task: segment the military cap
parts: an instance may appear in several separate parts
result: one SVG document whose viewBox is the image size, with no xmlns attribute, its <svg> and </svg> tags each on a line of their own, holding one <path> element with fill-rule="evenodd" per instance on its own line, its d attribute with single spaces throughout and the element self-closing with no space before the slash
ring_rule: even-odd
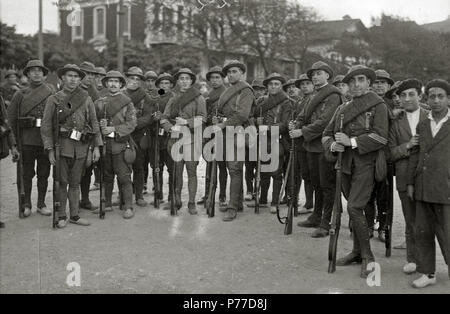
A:
<svg viewBox="0 0 450 314">
<path fill-rule="evenodd" d="M 286 91 L 288 87 L 292 86 L 292 85 L 296 86 L 295 85 L 296 80 L 294 79 L 289 79 L 283 86 L 283 90 Z"/>
<path fill-rule="evenodd" d="M 113 70 L 107 72 L 105 78 L 104 76 L 101 80 L 103 86 L 107 88 L 106 83 L 110 78 L 117 78 L 121 81 L 122 85 L 122 87 L 126 85 L 126 81 L 123 75 L 118 71 Z"/>
<path fill-rule="evenodd" d="M 226 61 L 224 66 L 222 70 L 223 74 L 226 76 L 229 69 L 233 67 L 237 67 L 241 69 L 243 72 L 244 74 L 246 71 L 246 65 L 241 62 L 237 60 L 228 60 L 230 61 Z"/>
<path fill-rule="evenodd" d="M 41 60 L 34 59 L 36 60 L 29 60 L 26 66 L 23 70 L 23 74 L 26 76 L 31 68 L 33 67 L 37 67 L 41 68 L 45 76 L 48 74 L 49 70 L 43 64 Z"/>
<path fill-rule="evenodd" d="M 386 91 L 385 97 L 389 99 L 392 99 L 393 97 L 394 92 L 396 94 L 398 88 L 402 82 L 403 81 L 399 81 L 395 82 L 387 92 Z"/>
<path fill-rule="evenodd" d="M 282 84 L 286 83 L 286 81 L 284 77 L 280 74 L 275 72 L 276 73 L 272 73 L 263 81 L 263 85 L 267 87 L 270 81 L 275 80 L 277 80 L 281 82 Z"/>
<path fill-rule="evenodd" d="M 18 76 L 18 72 L 16 70 L 10 69 L 11 70 L 7 70 L 4 77 L 5 79 L 12 75 L 14 75 Z"/>
<path fill-rule="evenodd" d="M 333 77 L 334 75 L 332 68 L 326 63 L 321 61 L 317 61 L 319 62 L 314 63 L 311 68 L 307 71 L 307 75 L 311 80 L 313 72 L 318 70 L 322 70 L 328 73 L 330 77 L 329 76 L 330 81 Z"/>
<path fill-rule="evenodd" d="M 85 61 L 81 63 L 79 68 L 81 69 L 79 70 L 86 72 L 84 73 L 89 73 L 96 74 L 95 67 L 96 66 L 92 63 L 87 61 Z"/>
<path fill-rule="evenodd" d="M 404 91 L 410 89 L 416 89 L 419 95 L 423 92 L 422 91 L 423 83 L 417 79 L 413 78 L 411 79 L 407 79 L 403 81 L 402 82 L 398 87 L 397 91 L 395 92 L 399 95 Z"/>
<path fill-rule="evenodd" d="M 193 85 L 196 81 L 196 75 L 188 68 L 181 68 L 174 76 L 174 80 L 177 81 L 180 75 L 183 74 L 187 74 L 191 76 L 193 82 L 192 83 Z"/>
<path fill-rule="evenodd" d="M 253 89 L 257 88 L 262 89 L 266 89 L 266 88 L 263 84 L 263 80 L 261 79 L 255 79 L 253 80 L 251 85 Z"/>
<path fill-rule="evenodd" d="M 446 91 L 447 95 L 450 96 L 450 83 L 444 80 L 440 79 L 434 79 L 427 83 L 426 87 L 425 88 L 425 93 L 428 95 L 429 90 L 436 87 L 441 88 Z"/>
<path fill-rule="evenodd" d="M 158 75 L 153 71 L 147 71 L 144 76 L 145 76 L 145 80 L 147 80 L 151 78 L 156 79 L 157 79 Z"/>
<path fill-rule="evenodd" d="M 388 81 L 388 83 L 392 86 L 394 83 L 390 75 L 387 71 L 380 69 L 379 69 L 375 71 L 376 76 L 376 80 L 384 80 Z"/>
<path fill-rule="evenodd" d="M 158 86 L 159 86 L 160 82 L 163 80 L 169 80 L 173 85 L 174 83 L 174 81 L 173 76 L 168 73 L 164 73 L 160 74 L 156 80 L 155 85 Z"/>
<path fill-rule="evenodd" d="M 210 76 L 215 73 L 220 74 L 222 77 L 226 77 L 225 76 L 222 71 L 222 68 L 219 66 L 214 66 L 213 68 L 212 66 L 206 74 L 206 78 L 208 82 L 210 80 Z"/>
<path fill-rule="evenodd" d="M 308 74 L 301 74 L 297 80 L 295 82 L 295 86 L 298 88 L 300 88 L 300 83 L 303 81 L 311 81 L 311 79 L 306 75 Z"/>
<path fill-rule="evenodd" d="M 332 84 L 335 85 L 339 83 L 343 83 L 343 81 L 342 81 L 344 77 L 344 75 L 337 75 L 334 79 Z"/>
<path fill-rule="evenodd" d="M 63 67 L 58 69 L 57 72 L 57 76 L 61 79 L 64 74 L 69 71 L 72 71 L 78 73 L 78 74 L 82 80 L 84 78 L 86 74 L 75 64 L 67 64 Z"/>
<path fill-rule="evenodd" d="M 134 67 L 129 68 L 127 72 L 126 71 L 125 76 L 137 76 L 141 78 L 141 80 L 145 80 L 145 77 L 143 72 L 142 69 L 136 66 L 132 66 Z"/>
<path fill-rule="evenodd" d="M 364 75 L 373 82 L 376 78 L 376 75 L 374 70 L 363 65 L 355 65 L 350 68 L 345 76 L 342 80 L 342 82 L 348 84 L 351 79 L 352 78 L 357 75 Z"/>
<path fill-rule="evenodd" d="M 106 75 L 106 71 L 104 67 L 95 67 L 95 70 L 96 74 L 102 75 L 104 76 Z"/>
</svg>

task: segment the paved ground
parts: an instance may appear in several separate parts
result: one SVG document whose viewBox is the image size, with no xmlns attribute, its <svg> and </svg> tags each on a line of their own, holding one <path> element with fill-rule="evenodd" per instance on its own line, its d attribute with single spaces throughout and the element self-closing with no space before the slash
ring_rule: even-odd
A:
<svg viewBox="0 0 450 314">
<path fill-rule="evenodd" d="M 190 216 L 184 206 L 176 218 L 170 217 L 168 211 L 156 210 L 151 206 L 137 209 L 135 218 L 125 222 L 117 208 L 103 220 L 84 210 L 81 215 L 91 220 L 93 226 L 85 227 L 70 225 L 64 230 L 51 230 L 51 218 L 39 216 L 34 209 L 31 217 L 21 220 L 17 217 L 15 174 L 14 166 L 9 159 L 0 162 L 1 220 L 6 222 L 6 228 L 0 230 L 0 293 L 263 293 L 450 293 L 450 283 L 441 254 L 438 249 L 438 285 L 419 291 L 410 288 L 410 283 L 418 275 L 406 276 L 401 271 L 405 258 L 405 251 L 393 250 L 393 256 L 388 259 L 384 257 L 384 245 L 376 240 L 371 240 L 377 260 L 381 266 L 381 286 L 369 287 L 365 280 L 359 278 L 359 266 L 340 268 L 333 274 L 327 274 L 327 255 L 328 239 L 313 239 L 309 236 L 312 230 L 295 227 L 291 236 L 283 236 L 283 226 L 265 209 L 257 216 L 248 208 L 232 223 L 222 222 L 220 212 L 212 219 L 208 218 L 202 208 L 198 216 Z M 348 215 L 344 214 L 339 247 L 339 256 L 351 250 L 352 245 L 347 226 Z M 70 272 L 66 267 L 72 262 L 79 263 L 81 270 L 81 287 L 68 287 L 66 280 Z M 403 241 L 403 226 L 399 200 L 395 198 L 394 244 Z M 98 192 L 92 192 L 91 197 L 94 202 L 98 202 Z M 199 185 L 199 198 L 203 191 L 203 179 Z M 51 191 L 47 195 L 47 205 L 51 206 Z M 202 162 L 199 173 L 203 173 L 204 166 Z M 147 201 L 152 201 L 152 195 L 147 195 Z M 305 218 L 299 216 L 294 223 Z"/>
</svg>

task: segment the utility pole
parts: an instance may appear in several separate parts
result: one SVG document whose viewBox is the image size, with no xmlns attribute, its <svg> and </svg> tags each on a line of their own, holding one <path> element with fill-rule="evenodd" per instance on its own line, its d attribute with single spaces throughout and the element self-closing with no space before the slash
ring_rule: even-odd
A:
<svg viewBox="0 0 450 314">
<path fill-rule="evenodd" d="M 38 42 L 38 56 L 41 61 L 44 62 L 43 42 L 43 32 L 42 27 L 43 29 L 43 15 L 42 0 L 39 0 L 39 23 Z"/>
<path fill-rule="evenodd" d="M 123 33 L 124 22 L 123 19 L 124 11 L 123 13 L 124 8 L 123 4 L 123 0 L 119 0 L 119 13 L 118 11 L 119 18 L 119 32 L 117 42 L 117 65 L 118 71 L 123 72 L 123 57 L 124 51 L 123 53 L 124 48 Z"/>
</svg>

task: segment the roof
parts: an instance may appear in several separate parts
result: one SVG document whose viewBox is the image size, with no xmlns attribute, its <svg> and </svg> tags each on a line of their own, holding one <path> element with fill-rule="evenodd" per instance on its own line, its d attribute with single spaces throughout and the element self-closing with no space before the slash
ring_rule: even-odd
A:
<svg viewBox="0 0 450 314">
<path fill-rule="evenodd" d="M 315 25 L 321 33 L 320 39 L 334 39 L 341 38 L 344 33 L 352 33 L 366 30 L 365 26 L 360 19 L 344 19 L 340 20 L 325 21 L 317 22 Z"/>
<path fill-rule="evenodd" d="M 446 33 L 450 33 L 450 15 L 449 18 L 446 20 L 439 22 L 425 24 L 421 25 L 428 30 L 438 32 Z"/>
</svg>

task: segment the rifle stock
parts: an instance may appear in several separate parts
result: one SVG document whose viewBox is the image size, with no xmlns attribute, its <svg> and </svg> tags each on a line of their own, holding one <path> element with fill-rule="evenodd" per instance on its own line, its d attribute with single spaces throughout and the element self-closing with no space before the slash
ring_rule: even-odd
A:
<svg viewBox="0 0 450 314">
<path fill-rule="evenodd" d="M 16 123 L 16 136 L 17 148 L 20 154 L 20 155 L 17 161 L 16 168 L 16 178 L 18 198 L 19 218 L 24 218 L 24 208 L 25 194 L 23 180 L 23 156 L 22 135 L 21 128 L 19 125 L 18 120 Z M 20 103 L 17 107 L 17 119 L 19 119 L 21 114 L 20 107 Z M 7 117 L 7 115 L 4 116 Z"/>
<path fill-rule="evenodd" d="M 100 184 L 100 190 L 99 188 L 100 195 L 100 199 L 99 218 L 104 220 L 105 216 L 105 212 L 106 200 L 105 194 L 104 177 L 104 158 L 106 146 L 105 142 L 102 143 L 105 145 L 99 148 L 100 153 L 100 157 L 97 166 L 99 170 L 100 176 L 99 182 Z M 104 140 L 105 140 L 103 136 L 102 137 L 103 142 Z"/>
<path fill-rule="evenodd" d="M 260 153 L 261 146 L 259 142 L 260 142 L 260 135 L 261 129 L 260 131 L 260 127 L 258 124 L 257 141 L 257 162 L 255 178 L 254 192 L 255 198 L 255 214 L 259 214 L 260 212 L 259 194 L 260 190 L 261 178 L 261 162 L 260 158 L 261 152 Z M 262 115 L 262 108 L 260 108 L 260 114 L 259 116 L 261 119 Z"/>
<path fill-rule="evenodd" d="M 173 160 L 172 177 L 172 183 L 170 186 L 171 192 L 170 211 L 170 215 L 172 216 L 176 216 L 177 214 L 177 208 L 175 200 L 175 189 L 176 183 L 177 177 L 176 179 L 177 173 L 176 168 L 176 164 L 175 160 Z"/>
<path fill-rule="evenodd" d="M 388 171 L 387 180 L 388 205 L 386 216 L 385 227 L 384 225 L 385 243 L 385 254 L 386 258 L 391 256 L 392 236 L 393 210 L 393 195 L 394 191 L 393 186 L 393 179 L 392 172 Z M 392 167 L 391 163 L 388 167 Z"/>
<path fill-rule="evenodd" d="M 215 214 L 215 197 L 217 185 L 217 162 L 215 158 L 211 163 L 211 167 L 210 184 L 208 191 L 208 195 L 205 203 L 207 212 L 208 213 L 208 217 L 212 218 Z"/>
<path fill-rule="evenodd" d="M 53 167 L 53 205 L 52 222 L 53 228 L 56 228 L 57 222 L 57 214 L 60 210 L 61 205 L 60 200 L 60 174 L 61 176 L 60 169 L 60 153 L 59 130 L 59 108 L 56 104 L 54 117 L 55 119 L 53 132 L 55 160 L 55 164 Z"/>
</svg>

